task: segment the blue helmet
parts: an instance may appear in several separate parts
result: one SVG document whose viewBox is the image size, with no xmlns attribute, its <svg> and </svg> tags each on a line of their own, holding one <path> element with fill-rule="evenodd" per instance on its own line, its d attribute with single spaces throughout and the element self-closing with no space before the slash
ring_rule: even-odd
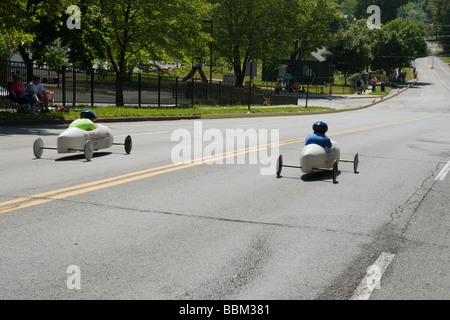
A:
<svg viewBox="0 0 450 320">
<path fill-rule="evenodd" d="M 89 119 L 93 121 L 96 119 L 96 116 L 94 112 L 90 110 L 83 110 L 80 115 L 80 118 Z"/>
<path fill-rule="evenodd" d="M 319 121 L 313 124 L 313 128 L 314 132 L 319 132 L 323 134 L 324 134 L 328 131 L 328 127 L 326 123 L 322 121 Z"/>
</svg>

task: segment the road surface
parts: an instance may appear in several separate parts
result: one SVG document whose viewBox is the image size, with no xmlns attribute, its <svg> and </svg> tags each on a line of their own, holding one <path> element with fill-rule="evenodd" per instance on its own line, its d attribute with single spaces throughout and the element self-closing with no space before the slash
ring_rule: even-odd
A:
<svg viewBox="0 0 450 320">
<path fill-rule="evenodd" d="M 297 164 L 304 139 L 316 120 L 325 120 L 330 128 L 329 135 L 341 145 L 342 158 L 350 158 L 358 151 L 360 156 L 359 174 L 353 173 L 351 164 L 341 163 L 338 183 L 334 184 L 327 172 L 304 176 L 299 170 L 284 168 L 282 178 L 261 174 L 262 164 L 206 164 L 178 165 L 172 163 L 172 151 L 180 144 L 170 138 L 177 129 L 194 130 L 194 121 L 115 123 L 109 125 L 119 141 L 131 133 L 134 142 L 133 151 L 127 156 L 119 145 L 99 153 L 89 163 L 80 155 L 60 155 L 46 149 L 41 159 L 33 159 L 32 146 L 35 137 L 42 137 L 46 145 L 53 145 L 64 126 L 0 127 L 0 299 L 353 299 L 450 299 L 450 217 L 449 204 L 450 175 L 445 175 L 450 158 L 450 71 L 445 64 L 435 59 L 434 70 L 430 69 L 431 57 L 416 61 L 420 79 L 418 84 L 392 99 L 360 111 L 311 116 L 206 120 L 202 122 L 203 130 L 214 129 L 221 134 L 227 130 L 279 130 L 281 144 L 280 151 L 286 163 Z M 195 143 L 194 148 L 204 149 L 209 143 Z"/>
</svg>

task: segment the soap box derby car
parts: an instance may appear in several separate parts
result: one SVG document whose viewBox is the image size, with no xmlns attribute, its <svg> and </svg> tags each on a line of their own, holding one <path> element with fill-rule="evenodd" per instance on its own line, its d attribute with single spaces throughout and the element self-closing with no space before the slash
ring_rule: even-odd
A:
<svg viewBox="0 0 450 320">
<path fill-rule="evenodd" d="M 340 159 L 340 149 L 338 145 L 335 141 L 331 140 L 332 146 L 330 149 L 316 144 L 310 144 L 304 147 L 300 156 L 300 166 L 284 165 L 282 155 L 279 156 L 277 164 L 277 177 L 281 177 L 281 172 L 283 167 L 297 168 L 301 169 L 303 173 L 310 173 L 316 171 L 332 171 L 333 175 L 333 182 L 336 182 L 338 171 L 338 166 L 339 162 L 349 162 L 354 164 L 354 172 L 358 174 L 359 155 L 356 153 L 353 160 L 346 160 Z"/>
<path fill-rule="evenodd" d="M 36 158 L 41 158 L 44 149 L 57 150 L 58 154 L 67 153 L 84 152 L 84 156 L 87 161 L 90 161 L 94 152 L 103 149 L 109 148 L 113 145 L 123 145 L 127 154 L 131 153 L 132 145 L 132 138 L 128 135 L 125 139 L 124 143 L 114 143 L 114 137 L 110 129 L 104 125 L 100 124 L 96 124 L 96 129 L 91 131 L 84 130 L 77 127 L 69 127 L 57 137 L 57 148 L 45 147 L 42 139 L 40 138 L 36 139 L 33 146 L 33 151 Z"/>
</svg>

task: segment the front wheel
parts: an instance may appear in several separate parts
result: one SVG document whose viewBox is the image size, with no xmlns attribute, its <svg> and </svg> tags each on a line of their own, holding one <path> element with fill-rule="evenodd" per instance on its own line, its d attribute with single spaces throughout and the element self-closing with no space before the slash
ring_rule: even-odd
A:
<svg viewBox="0 0 450 320">
<path fill-rule="evenodd" d="M 43 150 L 44 144 L 42 139 L 40 138 L 39 138 L 35 140 L 33 146 L 33 150 L 35 157 L 39 159 L 42 155 L 43 154 Z"/>
</svg>

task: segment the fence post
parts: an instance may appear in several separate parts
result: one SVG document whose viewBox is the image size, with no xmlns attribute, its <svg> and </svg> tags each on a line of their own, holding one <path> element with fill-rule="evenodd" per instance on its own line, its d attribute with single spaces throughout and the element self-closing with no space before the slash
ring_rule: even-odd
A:
<svg viewBox="0 0 450 320">
<path fill-rule="evenodd" d="M 176 77 L 175 88 L 175 106 L 178 107 L 178 91 L 179 79 L 180 78 Z"/>
<path fill-rule="evenodd" d="M 67 106 L 66 105 L 66 67 L 64 66 L 62 66 L 62 93 L 63 107 Z"/>
<path fill-rule="evenodd" d="M 91 107 L 94 107 L 94 70 L 95 69 L 91 68 L 91 80 L 90 78 L 91 82 Z"/>
<path fill-rule="evenodd" d="M 192 95 L 191 99 L 192 107 L 194 107 L 194 86 L 195 80 L 194 82 L 194 77 L 192 77 L 192 87 L 191 91 Z"/>
<path fill-rule="evenodd" d="M 205 87 L 206 91 L 205 89 L 206 95 L 206 105 L 208 105 L 208 97 L 209 91 L 208 93 L 209 89 L 209 81 L 206 85 L 206 89 Z"/>
<path fill-rule="evenodd" d="M 220 81 L 219 84 L 219 97 L 218 102 L 219 106 L 221 105 L 222 91 L 222 81 Z"/>
<path fill-rule="evenodd" d="M 138 106 L 141 107 L 142 101 L 142 84 L 141 80 L 142 82 L 142 77 L 141 73 L 138 73 Z"/>
<path fill-rule="evenodd" d="M 161 105 L 161 75 L 158 75 L 158 107 L 162 106 Z"/>
<path fill-rule="evenodd" d="M 233 100 L 234 102 L 234 93 L 235 85 L 233 84 L 232 84 L 231 88 L 232 86 L 231 97 L 231 105 L 234 105 Z"/>
<path fill-rule="evenodd" d="M 76 82 L 77 80 L 76 73 L 76 69 L 74 65 L 73 68 L 73 77 L 72 81 L 73 95 L 73 100 L 72 105 L 75 109 L 76 105 L 76 92 L 77 86 Z"/>
<path fill-rule="evenodd" d="M 119 102 L 118 97 L 119 81 L 119 72 L 116 71 L 115 76 L 116 74 L 116 106 L 118 106 Z"/>
<path fill-rule="evenodd" d="M 255 103 L 255 90 L 256 92 L 255 88 L 252 88 L 252 101 L 254 105 Z"/>
</svg>

